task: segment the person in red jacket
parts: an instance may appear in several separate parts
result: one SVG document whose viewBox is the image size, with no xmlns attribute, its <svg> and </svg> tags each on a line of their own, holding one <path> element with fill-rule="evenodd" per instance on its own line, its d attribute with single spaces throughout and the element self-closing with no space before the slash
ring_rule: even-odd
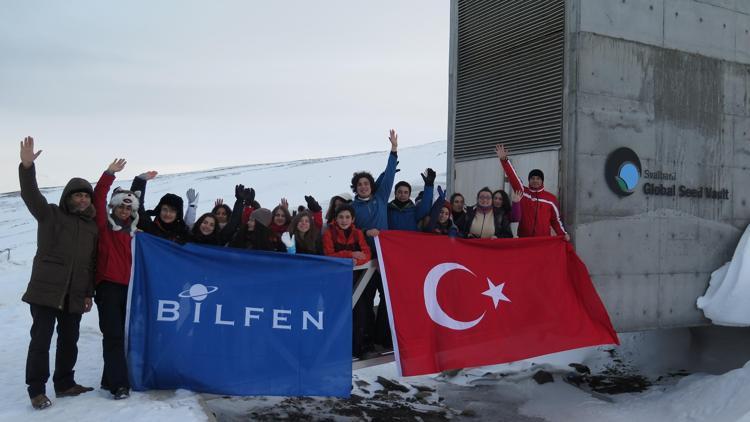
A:
<svg viewBox="0 0 750 422">
<path fill-rule="evenodd" d="M 563 226 L 556 196 L 544 189 L 544 173 L 538 169 L 531 170 L 528 177 L 529 186 L 524 186 L 508 158 L 508 153 L 503 145 L 495 145 L 496 153 L 514 191 L 523 191 L 523 197 L 521 201 L 521 220 L 518 227 L 518 237 L 550 236 L 552 229 L 558 236 L 564 236 L 566 240 L 570 242 L 570 237 Z"/>
<path fill-rule="evenodd" d="M 347 202 L 335 209 L 334 222 L 330 224 L 328 229 L 323 235 L 323 248 L 325 255 L 352 259 L 354 266 L 365 264 L 371 259 L 371 251 L 365 239 L 364 233 L 354 225 L 355 217 L 354 208 Z M 368 301 L 360 299 L 353 308 L 352 323 L 352 355 L 356 358 L 361 358 L 368 352 L 373 349 L 372 336 L 367 336 L 368 321 L 374 321 L 374 316 L 372 305 L 368 305 Z"/>
<path fill-rule="evenodd" d="M 363 232 L 354 225 L 355 217 L 355 213 L 353 208 L 350 204 L 345 204 L 336 209 L 334 222 L 330 225 L 328 230 L 323 234 L 323 249 L 326 256 L 331 256 L 343 258 L 351 258 L 355 266 L 367 263 L 371 258 L 371 251 L 365 239 Z"/>
<path fill-rule="evenodd" d="M 136 232 L 139 218 L 138 211 L 141 193 L 115 188 L 107 205 L 107 196 L 116 173 L 124 169 L 127 160 L 115 159 L 101 176 L 94 190 L 93 201 L 97 213 L 95 219 L 99 233 L 98 253 L 97 258 L 95 299 L 99 316 L 99 325 L 103 335 L 103 355 L 104 365 L 101 383 L 102 388 L 109 390 L 116 400 L 128 398 L 130 386 L 128 378 L 125 354 L 124 333 L 128 286 L 130 278 L 132 258 L 131 241 Z M 138 176 L 147 180 L 154 178 L 157 172 L 149 172 Z"/>
</svg>

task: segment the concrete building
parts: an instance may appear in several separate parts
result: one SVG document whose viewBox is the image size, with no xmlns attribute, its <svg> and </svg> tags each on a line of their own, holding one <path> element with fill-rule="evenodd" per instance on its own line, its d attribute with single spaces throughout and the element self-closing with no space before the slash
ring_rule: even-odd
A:
<svg viewBox="0 0 750 422">
<path fill-rule="evenodd" d="M 469 201 L 481 185 L 503 186 L 503 176 L 492 147 L 501 142 L 511 149 L 511 159 L 522 178 L 536 166 L 546 172 L 546 187 L 560 199 L 564 221 L 578 252 L 586 264 L 618 331 L 701 325 L 709 323 L 695 305 L 696 298 L 705 292 L 711 272 L 730 259 L 739 237 L 750 222 L 750 0 L 532 0 L 502 1 L 452 0 L 450 103 L 448 141 L 449 190 L 464 193 Z"/>
</svg>

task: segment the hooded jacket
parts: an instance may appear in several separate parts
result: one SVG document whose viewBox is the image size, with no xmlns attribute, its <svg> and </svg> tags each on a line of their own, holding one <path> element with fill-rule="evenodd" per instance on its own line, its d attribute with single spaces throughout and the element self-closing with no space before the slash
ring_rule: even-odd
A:
<svg viewBox="0 0 750 422">
<path fill-rule="evenodd" d="M 523 184 L 509 160 L 501 160 L 501 163 L 511 185 L 515 191 L 523 191 L 523 197 L 521 200 L 521 217 L 518 229 L 518 237 L 549 236 L 552 229 L 558 235 L 563 235 L 567 234 L 563 226 L 556 196 L 544 190 L 544 187 L 535 190 L 523 185 Z"/>
<path fill-rule="evenodd" d="M 438 197 L 437 201 L 433 204 L 430 213 L 430 218 L 426 228 L 425 227 L 425 232 L 437 234 L 447 235 L 451 237 L 455 237 L 459 234 L 459 230 L 452 220 L 452 213 L 444 224 L 439 223 L 439 215 L 442 208 L 447 207 L 450 211 L 450 203 L 445 201 L 445 196 L 443 195 Z"/>
<path fill-rule="evenodd" d="M 34 165 L 27 169 L 20 163 L 19 174 L 22 199 L 38 223 L 37 234 L 37 250 L 33 262 L 30 280 L 22 300 L 28 303 L 63 310 L 67 306 L 67 312 L 82 314 L 84 310 L 84 299 L 94 295 L 95 266 L 98 234 L 94 218 L 96 212 L 93 205 L 80 213 L 72 212 L 68 207 L 67 201 L 73 192 L 85 191 L 93 197 L 93 189 L 86 180 L 78 178 L 71 179 L 64 188 L 59 205 L 49 204 L 38 188 Z"/>
<path fill-rule="evenodd" d="M 172 194 L 165 194 L 160 200 L 154 210 L 146 211 L 144 207 L 147 181 L 137 176 L 133 181 L 131 191 L 141 191 L 139 214 L 138 228 L 145 232 L 168 240 L 183 244 L 189 240 L 189 230 L 183 218 L 184 213 L 182 197 Z M 173 201 L 177 212 L 176 220 L 171 223 L 164 223 L 159 216 L 159 211 L 162 205 L 169 202 Z M 153 220 L 150 216 L 155 216 Z"/>
</svg>

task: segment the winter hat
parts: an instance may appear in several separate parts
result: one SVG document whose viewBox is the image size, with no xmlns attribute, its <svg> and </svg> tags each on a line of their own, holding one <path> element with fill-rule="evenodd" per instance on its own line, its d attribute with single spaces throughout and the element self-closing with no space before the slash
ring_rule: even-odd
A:
<svg viewBox="0 0 750 422">
<path fill-rule="evenodd" d="M 136 230 L 139 219 L 138 209 L 140 205 L 140 198 L 141 192 L 139 191 L 134 192 L 117 187 L 113 192 L 108 206 L 110 210 L 112 210 L 123 204 L 131 206 L 131 213 L 132 221 L 130 227 L 130 233 L 132 237 Z M 113 231 L 118 231 L 122 229 L 114 220 L 111 211 L 108 215 L 108 220 L 112 227 Z"/>
<path fill-rule="evenodd" d="M 531 179 L 531 177 L 536 176 L 540 177 L 542 180 L 543 182 L 544 180 L 544 173 L 539 169 L 534 169 L 532 170 L 531 170 L 528 176 L 528 179 Z"/>
<path fill-rule="evenodd" d="M 175 209 L 177 215 L 175 221 L 177 223 L 183 222 L 184 214 L 183 205 L 183 201 L 181 197 L 177 195 L 170 193 L 166 193 L 160 200 L 156 207 L 152 210 L 148 211 L 148 215 L 159 216 L 161 209 L 163 205 L 167 205 Z"/>
<path fill-rule="evenodd" d="M 351 202 L 352 200 L 352 195 L 348 193 L 344 192 L 346 193 L 343 193 L 336 195 L 335 196 L 340 198 L 347 202 Z"/>
<path fill-rule="evenodd" d="M 167 193 L 161 198 L 157 207 L 157 210 L 161 208 L 162 205 L 168 205 L 178 210 L 178 212 L 183 210 L 183 199 L 179 196 L 171 193 Z"/>
<path fill-rule="evenodd" d="M 68 181 L 59 200 L 59 206 L 66 212 L 70 212 L 71 206 L 69 203 L 71 201 L 71 197 L 74 193 L 83 192 L 88 193 L 90 197 L 93 197 L 93 189 L 90 183 L 84 179 L 80 178 L 73 178 Z M 82 213 L 94 218 L 95 214 L 95 209 L 93 204 Z"/>
<path fill-rule="evenodd" d="M 250 218 L 261 224 L 266 227 L 269 227 L 272 217 L 271 211 L 265 208 L 260 208 L 255 210 L 251 213 Z"/>
</svg>

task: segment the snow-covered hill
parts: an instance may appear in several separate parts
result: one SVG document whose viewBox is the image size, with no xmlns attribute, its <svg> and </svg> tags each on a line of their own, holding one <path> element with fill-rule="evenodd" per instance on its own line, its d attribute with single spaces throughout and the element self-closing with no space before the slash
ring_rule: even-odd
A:
<svg viewBox="0 0 750 422">
<path fill-rule="evenodd" d="M 36 247 L 36 223 L 24 205 L 18 191 L 0 195 L 0 334 L 0 421 L 13 420 L 143 420 L 145 414 L 149 420 L 204 420 L 205 414 L 196 395 L 188 392 L 172 392 L 134 393 L 130 400 L 113 402 L 108 393 L 98 390 L 80 397 L 55 400 L 50 379 L 47 392 L 56 404 L 43 412 L 32 412 L 25 389 L 24 372 L 28 335 L 31 322 L 28 305 L 19 301 L 27 284 Z M 278 204 L 281 197 L 287 197 L 291 207 L 304 204 L 304 195 L 312 195 L 326 208 L 331 196 L 345 192 L 350 192 L 350 179 L 355 171 L 368 170 L 376 177 L 386 166 L 388 151 L 349 156 L 224 168 L 180 174 L 160 175 L 147 185 L 146 208 L 154 207 L 161 196 L 169 191 L 185 197 L 186 189 L 193 188 L 199 192 L 198 214 L 210 211 L 216 198 L 222 198 L 232 204 L 235 184 L 243 184 L 256 190 L 258 202 L 269 209 Z M 415 192 L 424 185 L 419 173 L 430 166 L 439 174 L 436 183 L 445 185 L 446 145 L 444 141 L 403 149 L 399 153 L 399 170 L 396 180 L 405 180 L 411 183 Z M 82 318 L 76 379 L 84 385 L 98 387 L 102 369 L 101 340 L 96 310 Z M 42 189 L 48 201 L 58 203 L 63 187 Z M 138 157 L 127 157 L 129 167 L 138 167 Z M 131 180 L 116 180 L 115 186 L 129 187 Z M 44 160 L 40 158 L 37 166 L 44 167 Z M 109 163 L 100 163 L 103 171 Z M 54 356 L 54 344 L 50 355 Z"/>
<path fill-rule="evenodd" d="M 31 410 L 24 384 L 24 370 L 31 320 L 28 306 L 20 301 L 30 273 L 36 238 L 36 224 L 16 192 L 0 194 L 0 393 L 0 421 L 50 421 L 65 420 L 136 421 L 144 420 L 175 421 L 210 420 L 214 411 L 222 421 L 261 417 L 270 420 L 281 416 L 332 420 L 359 420 L 366 417 L 411 419 L 422 413 L 423 420 L 467 419 L 474 420 L 628 420 L 651 421 L 678 420 L 750 420 L 750 365 L 742 367 L 750 341 L 739 342 L 732 331 L 731 343 L 744 343 L 730 358 L 711 359 L 722 364 L 722 370 L 737 368 L 721 376 L 702 374 L 683 376 L 706 368 L 695 365 L 699 357 L 692 348 L 697 346 L 686 329 L 621 335 L 623 346 L 613 351 L 597 348 L 567 352 L 511 364 L 460 371 L 453 377 L 416 377 L 399 380 L 405 391 L 389 390 L 378 383 L 378 377 L 396 378 L 394 364 L 383 365 L 354 371 L 353 399 L 345 402 L 325 399 L 237 398 L 227 399 L 196 394 L 185 390 L 134 392 L 129 400 L 113 401 L 108 392 L 98 390 L 73 398 L 55 399 L 50 380 L 47 390 L 55 405 L 44 411 Z M 236 167 L 161 176 L 149 183 L 145 206 L 152 207 L 165 192 L 183 194 L 191 186 L 200 193 L 199 213 L 210 211 L 216 198 L 232 199 L 235 183 L 256 188 L 258 201 L 268 208 L 275 206 L 283 195 L 294 206 L 304 203 L 303 195 L 314 195 L 324 208 L 332 195 L 349 191 L 352 172 L 369 169 L 376 177 L 386 167 L 387 151 L 344 157 Z M 615 395 L 609 404 L 559 381 L 569 362 L 585 362 L 594 372 L 625 366 L 648 377 L 655 385 L 645 392 Z M 400 150 L 398 179 L 411 182 L 415 194 L 423 186 L 419 175 L 428 165 L 438 172 L 437 184 L 445 184 L 446 143 L 437 142 Z M 101 340 L 96 310 L 82 318 L 76 379 L 84 385 L 98 387 L 102 369 Z M 531 378 L 541 367 L 554 375 L 555 382 L 539 385 Z M 48 200 L 58 202 L 62 188 L 50 188 L 43 191 Z M 138 157 L 128 157 L 128 166 L 138 167 Z M 115 182 L 128 188 L 129 179 Z M 713 346 L 723 350 L 723 345 L 717 340 Z M 748 331 L 735 331 L 747 338 Z M 688 370 L 673 375 L 676 369 Z"/>
</svg>

